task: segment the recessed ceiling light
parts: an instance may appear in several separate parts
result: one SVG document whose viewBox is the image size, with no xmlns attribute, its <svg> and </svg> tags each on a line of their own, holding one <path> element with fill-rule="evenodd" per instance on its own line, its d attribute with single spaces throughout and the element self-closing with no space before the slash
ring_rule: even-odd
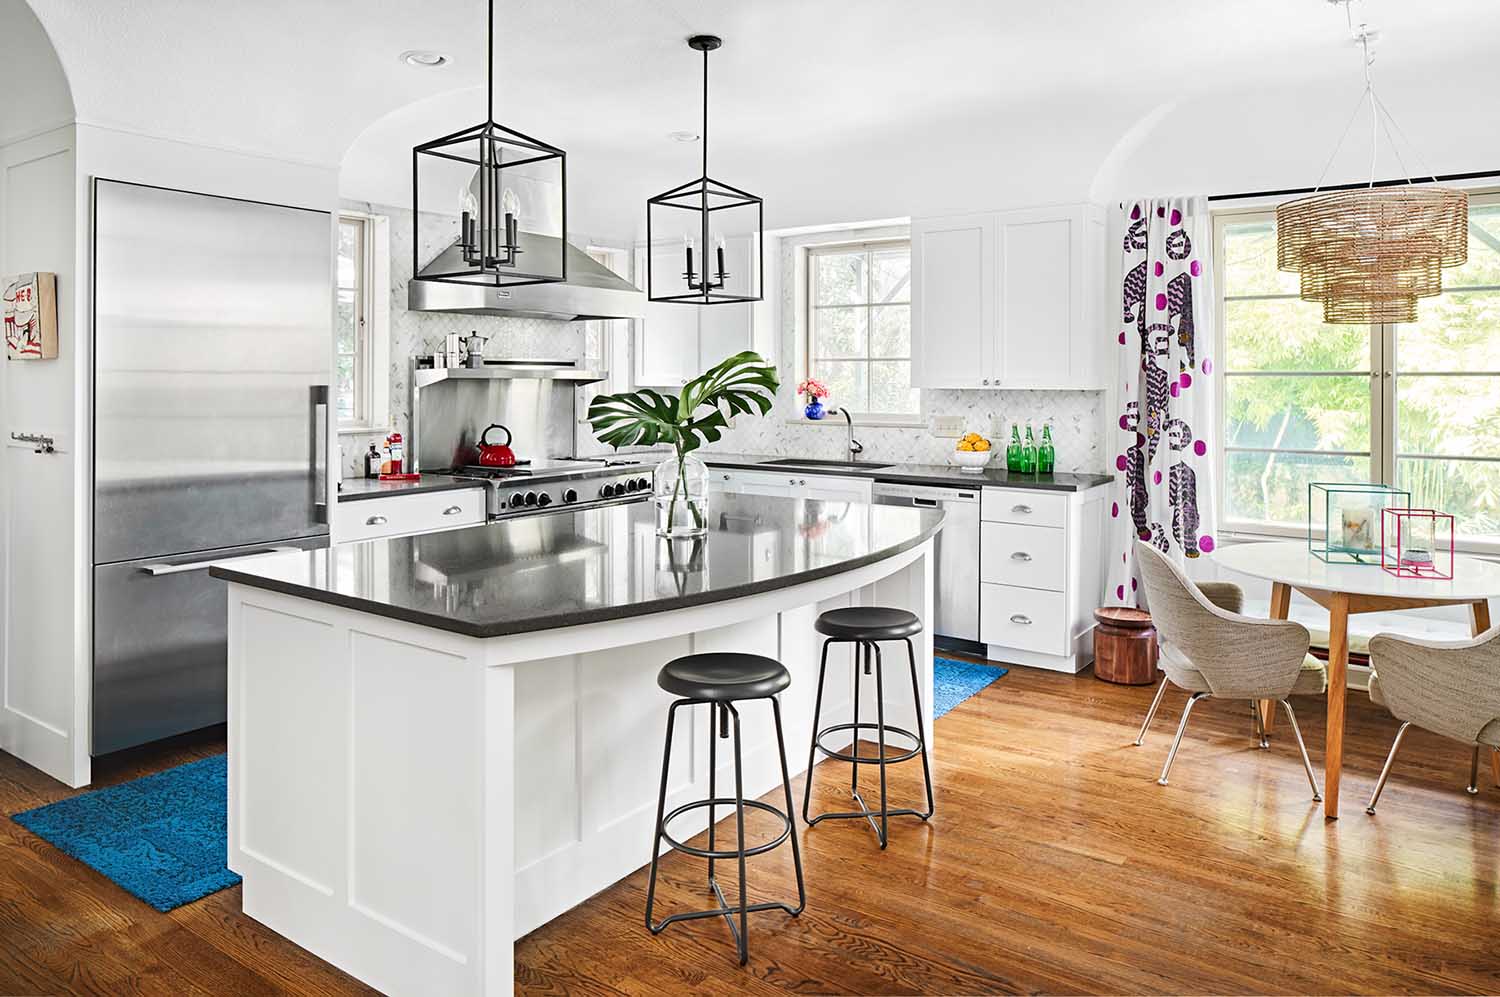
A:
<svg viewBox="0 0 1500 997">
<path fill-rule="evenodd" d="M 695 142 L 699 141 L 701 136 L 697 132 L 686 130 L 670 132 L 668 137 L 678 142 L 687 143 Z"/>
<path fill-rule="evenodd" d="M 425 50 L 409 50 L 401 54 L 399 58 L 404 63 L 411 66 L 422 68 L 436 68 L 447 64 L 449 60 L 447 56 L 437 52 Z"/>
</svg>

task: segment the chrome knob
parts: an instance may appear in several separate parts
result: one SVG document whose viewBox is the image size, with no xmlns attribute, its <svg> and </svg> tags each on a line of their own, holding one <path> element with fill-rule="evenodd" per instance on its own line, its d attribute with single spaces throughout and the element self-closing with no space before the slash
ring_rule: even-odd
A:
<svg viewBox="0 0 1500 997">
<path fill-rule="evenodd" d="M 645 491 L 649 490 L 651 486 L 650 479 L 646 477 L 642 477 L 636 480 L 640 490 Z"/>
<path fill-rule="evenodd" d="M 549 493 L 543 492 L 537 496 L 537 505 L 540 507 L 544 507 L 550 505 L 552 501 L 552 497 Z"/>
<path fill-rule="evenodd" d="M 563 490 L 562 497 L 562 502 L 566 504 L 575 503 L 578 499 L 578 495 L 575 489 L 570 488 Z"/>
<path fill-rule="evenodd" d="M 610 483 L 605 483 L 600 489 L 600 496 L 603 498 L 612 498 L 615 494 L 615 486 Z"/>
<path fill-rule="evenodd" d="M 536 492 L 532 491 L 525 493 L 524 504 L 527 506 L 533 506 L 538 504 L 538 496 Z"/>
<path fill-rule="evenodd" d="M 519 492 L 512 494 L 509 498 L 509 506 L 512 508 L 521 508 L 525 503 L 525 498 L 523 494 Z"/>
<path fill-rule="evenodd" d="M 634 479 L 630 479 L 623 482 L 622 486 L 626 492 L 634 492 L 638 490 L 639 486 L 638 480 Z"/>
</svg>

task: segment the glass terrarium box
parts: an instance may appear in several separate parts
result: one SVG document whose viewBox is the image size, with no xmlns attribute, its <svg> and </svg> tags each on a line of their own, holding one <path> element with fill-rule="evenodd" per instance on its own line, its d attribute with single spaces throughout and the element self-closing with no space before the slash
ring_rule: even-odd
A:
<svg viewBox="0 0 1500 997">
<path fill-rule="evenodd" d="M 1452 515 L 1429 509 L 1387 508 L 1382 512 L 1381 531 L 1382 536 L 1381 565 L 1384 570 L 1399 577 L 1442 579 L 1452 579 L 1454 560 L 1454 519 Z"/>
<path fill-rule="evenodd" d="M 1332 563 L 1380 564 L 1382 560 L 1381 527 L 1383 509 L 1410 507 L 1410 492 L 1382 484 L 1314 482 L 1308 485 L 1308 543 L 1310 552 L 1325 561 Z"/>
</svg>

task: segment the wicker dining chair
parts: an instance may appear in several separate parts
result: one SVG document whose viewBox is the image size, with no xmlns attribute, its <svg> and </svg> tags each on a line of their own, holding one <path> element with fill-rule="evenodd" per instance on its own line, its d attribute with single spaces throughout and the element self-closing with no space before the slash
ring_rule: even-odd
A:
<svg viewBox="0 0 1500 997">
<path fill-rule="evenodd" d="M 1413 725 L 1473 747 L 1469 794 L 1477 794 L 1481 751 L 1485 748 L 1500 749 L 1500 627 L 1493 628 L 1474 638 L 1460 642 L 1417 639 L 1382 633 L 1370 638 L 1371 672 L 1368 690 L 1372 702 L 1383 707 L 1401 722 L 1366 811 L 1373 815 L 1406 732 Z"/>
<path fill-rule="evenodd" d="M 1190 694 L 1158 782 L 1165 787 L 1195 704 L 1207 697 L 1248 701 L 1258 717 L 1258 701 L 1275 700 L 1284 708 L 1296 740 L 1315 802 L 1321 800 L 1321 793 L 1289 697 L 1294 694 L 1322 695 L 1327 689 L 1325 665 L 1308 654 L 1310 639 L 1307 629 L 1297 622 L 1248 617 L 1211 602 L 1179 567 L 1149 544 L 1137 541 L 1137 557 L 1151 615 L 1161 643 L 1160 663 L 1167 680 Z M 1217 593 L 1226 604 L 1237 605 L 1241 599 L 1221 590 Z"/>
</svg>

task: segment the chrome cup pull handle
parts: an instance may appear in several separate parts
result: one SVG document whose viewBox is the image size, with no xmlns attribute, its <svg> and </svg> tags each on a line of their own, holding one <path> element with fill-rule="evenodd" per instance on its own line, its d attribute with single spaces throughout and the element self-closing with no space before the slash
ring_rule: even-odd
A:
<svg viewBox="0 0 1500 997">
<path fill-rule="evenodd" d="M 443 510 L 442 515 L 447 516 L 459 515 L 462 511 L 462 507 L 458 505 L 454 505 Z"/>
<path fill-rule="evenodd" d="M 365 524 L 369 526 L 375 526 L 386 525 L 388 521 L 387 517 L 378 515 L 367 517 Z"/>
<path fill-rule="evenodd" d="M 1023 562 L 1028 562 L 1032 561 L 1032 557 L 1028 552 L 1020 551 L 1015 551 L 1010 556 L 1012 560 Z"/>
<path fill-rule="evenodd" d="M 1023 614 L 1014 614 L 1010 617 L 1010 621 L 1015 624 L 1022 625 L 1031 625 L 1033 621 L 1027 616 Z"/>
<path fill-rule="evenodd" d="M 1024 504 L 1017 504 L 1012 507 L 1011 512 L 1019 514 L 1030 514 L 1034 511 L 1031 506 Z"/>
</svg>

